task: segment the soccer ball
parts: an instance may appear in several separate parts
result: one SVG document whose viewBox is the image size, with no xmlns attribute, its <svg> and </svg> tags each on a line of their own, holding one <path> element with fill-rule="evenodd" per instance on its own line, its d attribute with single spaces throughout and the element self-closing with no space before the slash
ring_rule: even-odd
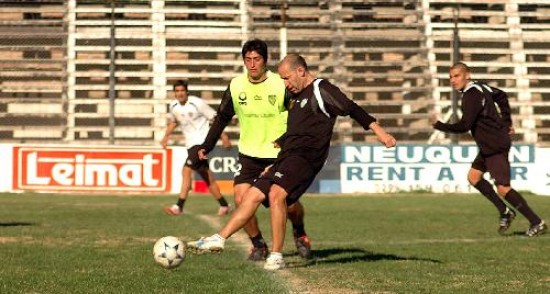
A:
<svg viewBox="0 0 550 294">
<path fill-rule="evenodd" d="M 170 269 L 178 267 L 183 261 L 185 257 L 185 245 L 182 241 L 175 237 L 171 236 L 166 236 L 161 238 L 154 244 L 153 253 L 154 258 L 155 262 L 165 268 Z"/>
</svg>

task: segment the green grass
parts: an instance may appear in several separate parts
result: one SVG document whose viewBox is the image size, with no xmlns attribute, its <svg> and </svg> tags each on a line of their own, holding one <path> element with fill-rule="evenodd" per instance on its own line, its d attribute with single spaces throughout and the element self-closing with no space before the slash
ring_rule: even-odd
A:
<svg viewBox="0 0 550 294">
<path fill-rule="evenodd" d="M 304 261 L 295 255 L 289 228 L 284 254 L 289 268 L 276 273 L 264 272 L 262 264 L 245 261 L 247 245 L 232 237 L 226 244 L 226 250 L 220 255 L 188 255 L 182 266 L 174 270 L 166 270 L 153 263 L 151 249 L 157 238 L 173 234 L 184 241 L 211 234 L 228 218 L 215 217 L 216 205 L 211 197 L 191 196 L 186 206 L 189 214 L 173 217 L 164 214 L 161 207 L 174 201 L 176 196 L 108 196 L 29 194 L 0 194 L 0 293 L 311 293 L 550 293 L 550 233 L 533 239 L 521 236 L 529 224 L 520 215 L 512 225 L 509 236 L 499 236 L 496 232 L 498 217 L 495 209 L 479 195 L 414 194 L 371 195 L 366 197 L 319 196 L 307 195 L 303 199 L 306 209 L 306 227 L 313 245 L 314 261 Z M 529 205 L 546 220 L 550 220 L 550 197 L 526 195 Z M 265 236 L 269 241 L 268 210 L 261 208 L 258 213 Z"/>
</svg>

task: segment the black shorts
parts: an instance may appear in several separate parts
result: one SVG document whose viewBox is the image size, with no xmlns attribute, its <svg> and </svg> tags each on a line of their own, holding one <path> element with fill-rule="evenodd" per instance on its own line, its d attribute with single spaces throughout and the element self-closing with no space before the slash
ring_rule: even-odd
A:
<svg viewBox="0 0 550 294">
<path fill-rule="evenodd" d="M 196 146 L 193 146 L 187 150 L 188 154 L 188 156 L 185 163 L 185 166 L 189 167 L 194 170 L 197 171 L 201 171 L 209 168 L 208 161 L 205 159 L 199 159 L 198 155 L 198 151 L 201 147 L 198 145 L 194 145 Z"/>
<path fill-rule="evenodd" d="M 510 163 L 508 157 L 508 152 L 504 152 L 488 156 L 484 156 L 479 153 L 474 160 L 471 166 L 474 169 L 484 172 L 488 172 L 495 181 L 495 185 L 510 186 L 511 178 Z"/>
<path fill-rule="evenodd" d="M 255 181 L 265 169 L 268 166 L 274 163 L 276 159 L 267 159 L 251 157 L 243 154 L 239 153 L 239 162 L 240 168 L 235 174 L 234 181 L 234 185 L 245 183 L 251 184 L 252 185 Z"/>
<path fill-rule="evenodd" d="M 298 201 L 301 196 L 305 193 L 314 180 L 316 176 L 323 166 L 312 162 L 301 156 L 297 155 L 291 155 L 277 160 L 265 175 L 258 179 L 254 184 L 254 186 L 261 190 L 266 196 L 269 195 L 269 191 L 272 185 L 276 184 L 284 189 L 288 194 L 286 201 L 287 205 L 289 206 Z M 263 204 L 264 206 L 269 207 L 269 200 L 267 196 Z"/>
</svg>

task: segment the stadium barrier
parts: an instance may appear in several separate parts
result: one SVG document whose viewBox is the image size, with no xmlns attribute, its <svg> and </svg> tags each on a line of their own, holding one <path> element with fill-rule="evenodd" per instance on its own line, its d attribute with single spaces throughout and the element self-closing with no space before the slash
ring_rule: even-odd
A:
<svg viewBox="0 0 550 294">
<path fill-rule="evenodd" d="M 0 179 L 0 192 L 20 192 L 24 191 L 64 193 L 102 193 L 155 194 L 178 193 L 181 183 L 181 168 L 187 156 L 186 149 L 182 147 L 171 147 L 166 149 L 149 147 L 126 147 L 0 144 L 0 156 L 5 160 Z M 466 180 L 467 172 L 477 153 L 477 147 L 473 145 L 443 145 L 405 144 L 389 149 L 379 145 L 347 144 L 332 147 L 326 165 L 308 191 L 312 193 L 391 193 L 407 191 L 421 191 L 441 193 L 476 193 Z M 512 185 L 515 189 L 550 196 L 550 166 L 544 163 L 544 158 L 550 158 L 550 148 L 543 148 L 532 145 L 514 145 L 510 152 Z M 217 147 L 209 156 L 210 167 L 217 179 L 223 193 L 232 194 L 233 176 L 238 167 L 236 147 L 228 151 Z M 207 186 L 199 179 L 195 179 L 193 187 L 194 192 L 207 192 Z"/>
</svg>

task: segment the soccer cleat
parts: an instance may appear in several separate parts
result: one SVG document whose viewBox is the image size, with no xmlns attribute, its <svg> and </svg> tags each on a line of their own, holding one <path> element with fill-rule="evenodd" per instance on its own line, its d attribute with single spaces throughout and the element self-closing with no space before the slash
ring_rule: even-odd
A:
<svg viewBox="0 0 550 294">
<path fill-rule="evenodd" d="M 266 260 L 264 267 L 265 270 L 270 270 L 272 271 L 281 269 L 285 268 L 285 263 L 283 258 L 279 256 L 276 256 L 270 255 Z"/>
<path fill-rule="evenodd" d="M 300 237 L 295 236 L 294 234 L 294 240 L 298 253 L 302 258 L 309 259 L 312 257 L 311 248 L 311 243 L 306 234 Z"/>
<path fill-rule="evenodd" d="M 183 210 L 178 207 L 178 206 L 174 204 L 175 205 L 165 207 L 163 208 L 166 213 L 170 215 L 179 215 L 183 213 Z"/>
<path fill-rule="evenodd" d="M 229 205 L 225 206 L 220 206 L 218 210 L 218 216 L 223 216 L 228 214 L 232 211 L 232 207 Z"/>
<path fill-rule="evenodd" d="M 531 226 L 526 232 L 525 235 L 529 237 L 531 237 L 544 234 L 546 232 L 547 228 L 547 226 L 544 221 L 541 221 L 539 224 Z"/>
<path fill-rule="evenodd" d="M 218 235 L 216 234 L 209 237 L 201 237 L 199 240 L 187 242 L 187 248 L 192 251 L 196 253 L 219 253 L 223 251 L 224 247 L 225 239 L 223 239 Z"/>
<path fill-rule="evenodd" d="M 253 261 L 261 261 L 266 259 L 269 254 L 269 251 L 266 245 L 262 247 L 253 247 L 251 248 L 250 253 L 248 257 L 248 260 Z"/>
<path fill-rule="evenodd" d="M 516 217 L 516 213 L 512 210 L 508 208 L 507 207 L 505 213 L 500 216 L 499 226 L 498 233 L 502 235 L 507 231 L 515 217 Z"/>
</svg>

